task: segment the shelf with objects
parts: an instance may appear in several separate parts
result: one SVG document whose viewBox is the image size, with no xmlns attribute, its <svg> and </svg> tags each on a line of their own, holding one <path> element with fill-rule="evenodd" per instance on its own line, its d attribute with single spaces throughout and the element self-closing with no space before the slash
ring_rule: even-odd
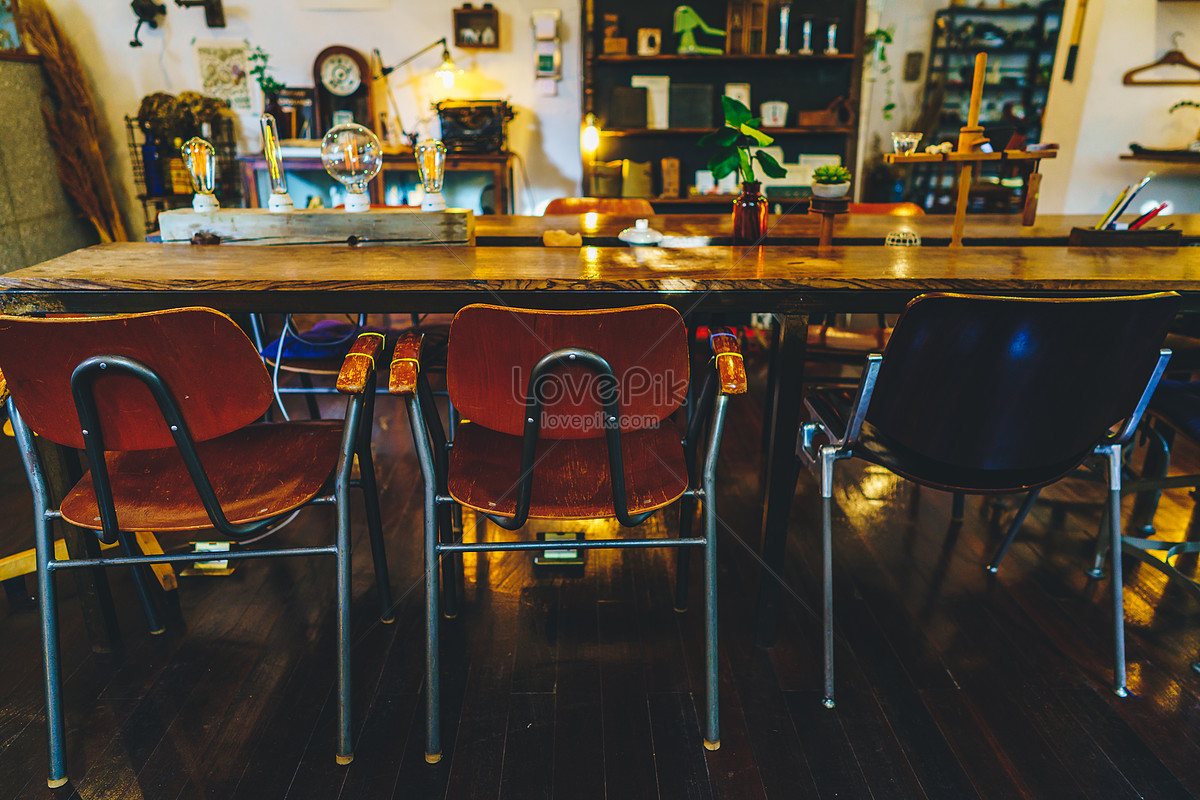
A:
<svg viewBox="0 0 1200 800">
<path fill-rule="evenodd" d="M 193 112 L 181 113 L 177 99 L 165 94 L 148 96 L 143 102 L 138 117 L 125 117 L 126 135 L 134 181 L 143 211 L 146 234 L 158 231 L 158 214 L 164 211 L 191 206 L 193 189 L 180 152 L 181 143 L 194 136 L 205 138 L 214 146 L 216 161 L 215 197 L 226 207 L 241 205 L 242 194 L 236 154 L 236 142 L 233 116 L 223 111 L 210 109 L 208 113 L 202 112 L 203 121 L 197 123 Z M 187 100 L 190 93 L 181 93 L 180 98 Z"/>
<path fill-rule="evenodd" d="M 582 123 L 583 195 L 647 197 L 658 212 L 727 213 L 737 191 L 736 174 L 717 185 L 706 167 L 713 153 L 698 144 L 702 136 L 722 126 L 721 96 L 734 96 L 763 118 L 761 131 L 775 140 L 768 150 L 788 169 L 788 177 L 764 180 L 764 192 L 771 203 L 808 200 L 811 171 L 820 165 L 853 165 L 857 149 L 865 0 L 731 0 L 698 0 L 686 6 L 637 3 L 632 0 L 583 0 L 583 119 Z"/>
<path fill-rule="evenodd" d="M 965 124 L 974 78 L 974 59 L 978 52 L 988 53 L 989 68 L 982 85 L 979 123 L 997 149 L 1017 149 L 1040 142 L 1041 128 L 1062 20 L 1063 0 L 1047 0 L 1000 7 L 974 8 L 956 5 L 935 12 L 924 96 L 935 103 L 932 127 L 924 132 L 922 147 L 956 141 L 960 127 Z M 981 213 L 1020 213 L 1023 207 L 1029 169 L 1003 160 L 980 165 L 981 171 L 975 175 L 969 211 Z M 916 203 L 931 213 L 954 213 L 958 173 L 943 161 L 914 165 L 906 178 L 902 199 Z"/>
</svg>

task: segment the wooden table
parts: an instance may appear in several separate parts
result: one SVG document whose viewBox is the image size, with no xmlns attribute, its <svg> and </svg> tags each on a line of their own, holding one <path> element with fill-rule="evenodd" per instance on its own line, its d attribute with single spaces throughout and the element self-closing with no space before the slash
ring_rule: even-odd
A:
<svg viewBox="0 0 1200 800">
<path fill-rule="evenodd" d="M 596 214 L 540 217 L 485 215 L 476 217 L 476 243 L 481 246 L 540 245 L 545 230 L 561 230 L 582 234 L 586 246 L 625 246 L 617 237 L 622 229 L 633 226 L 634 217 Z M 1092 227 L 1096 221 L 1095 215 L 1079 216 L 1043 215 L 1030 227 L 1021 227 L 1019 215 L 971 215 L 963 238 L 966 246 L 1020 245 L 1025 246 L 1066 246 L 1071 227 Z M 840 245 L 882 245 L 890 232 L 905 231 L 916 233 L 924 245 L 945 246 L 949 244 L 954 217 L 946 215 L 900 216 L 850 214 L 839 216 L 834 226 L 834 243 Z M 650 216 L 650 227 L 667 235 L 716 237 L 711 244 L 726 245 L 731 243 L 731 213 L 717 214 L 671 214 Z M 817 245 L 820 217 L 803 212 L 770 216 L 767 245 Z M 1164 219 L 1184 231 L 1186 244 L 1200 243 L 1200 214 L 1171 216 Z M 1128 215 L 1125 221 L 1131 221 L 1135 215 Z"/>
<path fill-rule="evenodd" d="M 1185 306 L 1200 310 L 1200 248 L 1134 248 L 1112 249 L 1039 247 L 912 248 L 836 247 L 823 252 L 801 247 L 717 247 L 674 251 L 646 248 L 429 247 L 408 248 L 316 246 L 232 247 L 126 243 L 95 246 L 0 276 L 0 307 L 5 313 L 138 311 L 201 304 L 228 311 L 397 312 L 412 310 L 450 312 L 476 300 L 546 308 L 608 307 L 662 301 L 684 311 L 755 311 L 776 313 L 781 321 L 780 358 L 788 364 L 803 364 L 808 314 L 817 311 L 896 311 L 919 292 L 942 291 L 1057 296 L 1175 290 L 1185 294 Z M 793 445 L 800 414 L 802 370 L 779 369 L 771 405 L 772 431 L 767 459 L 762 548 L 764 562 L 780 574 L 792 491 Z M 758 639 L 763 645 L 774 641 L 780 586 L 766 578 L 760 584 Z"/>
<path fill-rule="evenodd" d="M 491 174 L 494 189 L 495 209 L 507 212 L 511 211 L 513 153 L 509 152 L 474 154 L 447 153 L 445 167 L 446 172 L 482 172 Z M 373 203 L 383 205 L 388 172 L 418 173 L 415 157 L 410 153 L 388 153 L 383 156 L 383 165 L 380 175 L 368 185 Z M 266 161 L 263 153 L 238 157 L 247 207 L 260 208 L 257 173 L 266 169 Z M 319 152 L 312 157 L 285 157 L 281 159 L 284 172 L 295 171 L 325 171 Z"/>
</svg>

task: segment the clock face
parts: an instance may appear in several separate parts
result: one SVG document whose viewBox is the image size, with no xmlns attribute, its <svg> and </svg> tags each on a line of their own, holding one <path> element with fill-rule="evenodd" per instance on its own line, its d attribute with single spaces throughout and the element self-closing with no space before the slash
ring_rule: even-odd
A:
<svg viewBox="0 0 1200 800">
<path fill-rule="evenodd" d="M 361 71 L 357 63 L 349 55 L 342 53 L 336 53 L 331 55 L 321 64 L 319 73 L 322 84 L 330 93 L 340 96 L 347 96 L 352 94 L 359 88 L 362 83 Z"/>
</svg>

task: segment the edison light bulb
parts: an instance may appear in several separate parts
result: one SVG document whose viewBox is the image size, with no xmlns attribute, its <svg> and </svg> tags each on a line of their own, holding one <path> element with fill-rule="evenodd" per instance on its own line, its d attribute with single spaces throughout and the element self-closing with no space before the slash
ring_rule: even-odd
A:
<svg viewBox="0 0 1200 800">
<path fill-rule="evenodd" d="M 345 211 L 350 212 L 361 212 L 369 209 L 370 203 L 367 193 L 367 183 L 379 173 L 383 162 L 382 146 L 375 134 L 368 129 L 356 123 L 345 123 L 331 128 L 326 134 L 322 143 L 321 154 L 324 167 L 331 176 L 346 186 Z"/>
<path fill-rule="evenodd" d="M 440 211 L 446 209 L 446 203 L 441 194 L 444 176 L 446 149 L 440 140 L 423 140 L 415 147 L 415 155 L 422 184 L 425 192 L 421 207 L 424 211 Z"/>
<path fill-rule="evenodd" d="M 194 192 L 193 207 L 195 211 L 205 213 L 216 211 L 220 206 L 214 195 L 216 167 L 215 150 L 210 142 L 194 136 L 186 142 L 181 149 L 181 154 L 190 175 Z"/>
<path fill-rule="evenodd" d="M 274 115 L 263 113 L 260 118 L 263 148 L 271 191 L 268 203 L 269 210 L 273 212 L 287 212 L 293 210 L 293 201 L 288 193 L 286 178 L 282 166 L 279 139 Z"/>
<path fill-rule="evenodd" d="M 456 65 L 448 57 L 444 57 L 441 64 L 434 74 L 441 79 L 444 88 L 449 89 L 454 86 Z"/>
<path fill-rule="evenodd" d="M 588 113 L 585 119 L 585 125 L 581 134 L 581 148 L 584 152 L 591 153 L 595 152 L 598 148 L 600 143 L 600 134 L 596 118 L 594 114 Z"/>
</svg>

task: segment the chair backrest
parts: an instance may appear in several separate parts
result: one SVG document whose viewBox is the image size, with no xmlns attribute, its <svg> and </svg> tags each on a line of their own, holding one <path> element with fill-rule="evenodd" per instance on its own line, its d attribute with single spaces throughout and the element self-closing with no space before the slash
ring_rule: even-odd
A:
<svg viewBox="0 0 1200 800">
<path fill-rule="evenodd" d="M 655 213 L 653 207 L 649 201 L 643 198 L 572 197 L 574 198 L 558 198 L 551 200 L 542 215 L 573 215 L 591 212 L 608 214 L 647 217 Z"/>
<path fill-rule="evenodd" d="M 654 305 L 599 311 L 542 311 L 473 304 L 457 312 L 451 327 L 447 359 L 447 383 L 451 401 L 466 419 L 497 431 L 520 436 L 523 431 L 526 397 L 532 369 L 545 354 L 565 347 L 585 348 L 603 357 L 612 368 L 618 384 L 622 431 L 651 427 L 680 407 L 685 399 L 689 375 L 689 364 L 686 329 L 678 312 L 667 305 Z M 595 372 L 579 365 L 556 371 L 554 380 L 539 394 L 543 400 L 542 437 L 560 439 L 592 438 L 604 436 Z"/>
<path fill-rule="evenodd" d="M 80 363 L 93 356 L 124 356 L 148 366 L 167 384 L 195 440 L 202 441 L 239 429 L 260 417 L 272 402 L 270 378 L 253 344 L 231 318 L 209 308 L 183 309 L 117 316 L 50 318 L 0 316 L 0 365 L 21 415 L 32 430 L 52 442 L 83 449 L 84 443 L 71 389 L 71 374 Z M 173 447 L 175 443 L 149 390 L 137 378 L 116 374 L 97 379 L 94 391 L 106 450 L 131 450 Z"/>
<path fill-rule="evenodd" d="M 957 467 L 994 470 L 1046 469 L 1059 464 L 1070 470 L 1103 439 L 1110 427 L 1128 417 L 1149 380 L 1169 324 L 1181 302 L 1174 292 L 1132 297 L 1089 299 L 1036 299 L 930 294 L 913 299 L 898 321 L 886 349 L 866 418 L 882 437 L 934 461 Z"/>
<path fill-rule="evenodd" d="M 891 203 L 848 203 L 848 213 L 852 214 L 869 215 L 912 216 L 924 215 L 926 211 L 920 206 L 911 202 L 895 202 Z"/>
</svg>

